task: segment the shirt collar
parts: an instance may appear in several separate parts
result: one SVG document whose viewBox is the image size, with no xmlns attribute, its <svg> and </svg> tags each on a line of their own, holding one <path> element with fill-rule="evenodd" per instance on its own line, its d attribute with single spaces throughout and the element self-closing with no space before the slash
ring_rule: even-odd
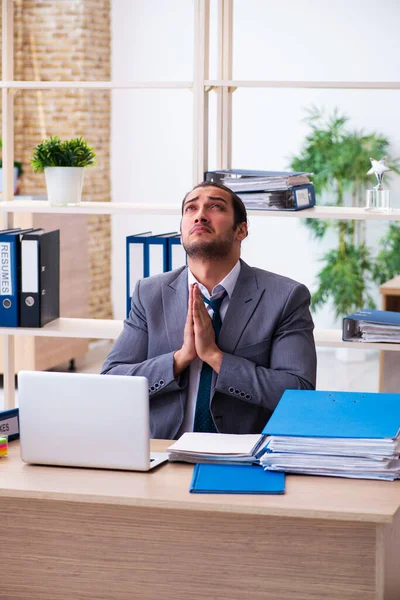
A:
<svg viewBox="0 0 400 600">
<path fill-rule="evenodd" d="M 204 296 L 209 299 L 213 297 L 223 291 L 226 291 L 229 299 L 231 298 L 232 294 L 238 278 L 240 272 L 241 266 L 239 259 L 233 268 L 224 278 L 221 282 L 220 282 L 213 288 L 211 296 L 206 288 L 199 282 L 197 280 L 188 267 L 188 285 L 196 283 L 198 284 L 201 291 Z"/>
</svg>

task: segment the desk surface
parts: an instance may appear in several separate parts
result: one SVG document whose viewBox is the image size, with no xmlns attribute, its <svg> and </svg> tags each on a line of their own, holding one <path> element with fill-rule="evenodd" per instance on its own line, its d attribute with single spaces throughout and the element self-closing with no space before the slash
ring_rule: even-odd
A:
<svg viewBox="0 0 400 600">
<path fill-rule="evenodd" d="M 9 448 L 9 457 L 0 459 L 0 497 L 62 500 L 72 502 L 111 504 L 185 510 L 225 512 L 243 514 L 250 514 L 350 521 L 361 521 L 371 523 L 391 523 L 400 507 L 400 481 L 391 482 L 347 479 L 327 477 L 287 476 L 285 495 L 207 495 L 189 494 L 189 487 L 193 469 L 193 465 L 172 463 L 165 464 L 148 473 L 26 465 L 20 458 L 18 442 L 11 442 Z M 163 451 L 171 443 L 164 440 L 152 440 L 152 451 Z"/>
</svg>

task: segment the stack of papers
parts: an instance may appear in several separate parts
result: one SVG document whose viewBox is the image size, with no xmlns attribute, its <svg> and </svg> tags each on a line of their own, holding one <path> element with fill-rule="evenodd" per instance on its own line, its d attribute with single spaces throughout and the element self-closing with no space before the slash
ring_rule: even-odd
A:
<svg viewBox="0 0 400 600">
<path fill-rule="evenodd" d="M 193 432 L 191 433 L 184 433 L 177 441 L 167 448 L 170 461 L 180 461 L 192 463 L 212 463 L 245 464 L 258 463 L 257 454 L 264 448 L 266 441 L 265 436 L 256 434 L 241 435 L 237 434 L 226 434 Z"/>
<path fill-rule="evenodd" d="M 400 477 L 400 394 L 330 392 L 298 390 L 287 390 L 282 397 L 263 433 L 270 436 L 260 460 L 263 467 L 268 470 L 317 475 L 371 479 L 393 480 Z"/>
<path fill-rule="evenodd" d="M 249 170 L 234 169 L 230 170 L 211 171 L 206 173 L 206 181 L 216 181 L 222 183 L 233 191 L 238 192 L 273 191 L 286 190 L 292 187 L 310 183 L 309 176 L 311 173 L 286 171 L 253 171 Z"/>
</svg>

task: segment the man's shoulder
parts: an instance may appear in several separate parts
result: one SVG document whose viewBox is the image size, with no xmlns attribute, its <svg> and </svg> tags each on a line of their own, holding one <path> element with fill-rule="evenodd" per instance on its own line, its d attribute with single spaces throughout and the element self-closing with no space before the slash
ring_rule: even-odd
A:
<svg viewBox="0 0 400 600">
<path fill-rule="evenodd" d="M 162 273 L 145 278 L 140 280 L 140 290 L 143 292 L 150 290 L 155 291 L 153 290 L 160 289 L 164 285 L 169 285 L 175 281 L 184 271 L 187 271 L 187 267 L 184 266 L 174 270 Z"/>
<path fill-rule="evenodd" d="M 254 267 L 249 267 L 254 274 L 260 287 L 264 287 L 267 288 L 271 286 L 283 288 L 289 290 L 299 286 L 306 287 L 301 283 L 288 277 L 269 271 L 260 268 Z"/>
</svg>

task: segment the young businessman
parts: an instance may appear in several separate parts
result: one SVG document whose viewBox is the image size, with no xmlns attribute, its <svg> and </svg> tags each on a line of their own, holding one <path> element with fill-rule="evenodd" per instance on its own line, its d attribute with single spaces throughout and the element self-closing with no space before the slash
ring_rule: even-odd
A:
<svg viewBox="0 0 400 600">
<path fill-rule="evenodd" d="M 181 226 L 182 242 L 188 256 L 188 267 L 138 281 L 133 295 L 131 313 L 124 323 L 124 328 L 101 369 L 103 374 L 138 375 L 147 377 L 149 384 L 151 432 L 152 437 L 172 439 L 187 431 L 216 431 L 224 433 L 260 433 L 286 389 L 315 389 L 316 357 L 313 335 L 313 323 L 309 310 L 310 294 L 305 286 L 287 278 L 248 265 L 240 259 L 240 247 L 248 232 L 246 209 L 240 199 L 225 186 L 203 182 L 196 187 L 183 199 Z"/>
</svg>

